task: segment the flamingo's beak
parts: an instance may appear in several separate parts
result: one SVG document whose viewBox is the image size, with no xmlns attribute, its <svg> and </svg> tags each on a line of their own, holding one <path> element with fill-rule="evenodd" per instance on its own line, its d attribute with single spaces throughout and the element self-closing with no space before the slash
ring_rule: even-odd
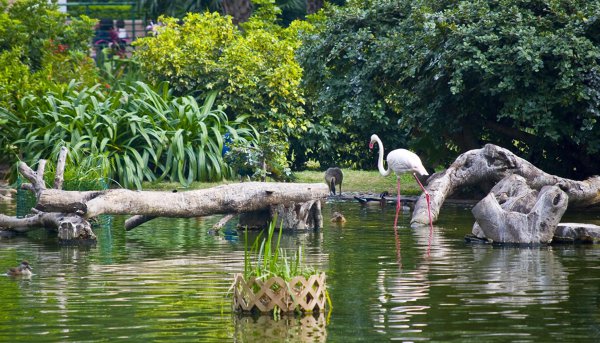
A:
<svg viewBox="0 0 600 343">
<path fill-rule="evenodd" d="M 369 149 L 372 150 L 374 145 L 373 141 L 372 140 L 369 144 Z"/>
</svg>

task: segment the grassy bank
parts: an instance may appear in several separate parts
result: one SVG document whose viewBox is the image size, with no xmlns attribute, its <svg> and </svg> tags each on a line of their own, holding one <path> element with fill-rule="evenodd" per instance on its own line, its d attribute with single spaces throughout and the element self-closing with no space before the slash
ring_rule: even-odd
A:
<svg viewBox="0 0 600 343">
<path fill-rule="evenodd" d="M 350 170 L 344 169 L 344 179 L 342 185 L 342 192 L 348 192 L 369 193 L 378 194 L 384 191 L 388 191 L 392 195 L 396 195 L 396 178 L 394 174 L 387 177 L 381 176 L 378 171 L 374 170 L 365 171 L 361 170 Z M 294 173 L 297 178 L 295 182 L 302 183 L 324 183 L 324 171 L 302 171 Z M 401 193 L 407 195 L 417 195 L 421 193 L 421 190 L 412 176 L 408 175 L 402 175 Z M 144 184 L 144 189 L 166 190 L 177 189 L 184 189 L 179 183 L 157 183 L 155 184 Z M 222 184 L 235 183 L 239 181 L 226 181 L 215 183 L 193 183 L 188 189 L 201 189 L 213 187 Z"/>
</svg>

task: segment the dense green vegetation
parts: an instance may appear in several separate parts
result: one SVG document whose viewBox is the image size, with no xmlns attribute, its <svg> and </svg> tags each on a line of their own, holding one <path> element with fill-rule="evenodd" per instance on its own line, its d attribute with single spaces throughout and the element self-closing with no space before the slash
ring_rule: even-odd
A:
<svg viewBox="0 0 600 343">
<path fill-rule="evenodd" d="M 218 102 L 226 106 L 225 110 L 230 119 L 247 114 L 251 123 L 260 129 L 276 128 L 283 131 L 290 136 L 298 136 L 307 129 L 302 106 L 304 101 L 299 86 L 302 71 L 294 58 L 294 50 L 300 43 L 296 33 L 296 26 L 284 29 L 272 23 L 275 16 L 262 12 L 263 16 L 258 15 L 243 25 L 243 29 L 236 27 L 228 17 L 224 17 L 216 13 L 190 14 L 184 18 L 181 26 L 176 18 L 161 18 L 164 25 L 160 29 L 160 34 L 140 39 L 135 44 L 137 48 L 135 55 L 140 64 L 145 75 L 154 83 L 168 81 L 173 90 L 178 94 L 192 94 L 202 99 L 215 90 L 219 91 Z"/>
<path fill-rule="evenodd" d="M 114 56 L 97 66 L 88 54 L 95 22 L 85 16 L 66 19 L 56 6 L 43 0 L 21 0 L 12 6 L 0 1 L 0 77 L 0 160 L 12 163 L 19 159 L 33 164 L 39 157 L 54 161 L 61 144 L 70 147 L 72 164 L 98 175 L 109 177 L 125 187 L 141 187 L 142 182 L 172 181 L 187 185 L 195 181 L 219 181 L 240 175 L 261 179 L 293 180 L 292 169 L 297 171 L 319 162 L 322 169 L 335 165 L 357 169 L 375 169 L 376 155 L 367 149 L 370 134 L 380 134 L 387 150 L 403 147 L 417 151 L 430 169 L 442 167 L 462 152 L 490 142 L 506 147 L 548 172 L 576 178 L 592 175 L 600 168 L 600 160 L 593 158 L 600 150 L 600 132 L 597 128 L 600 103 L 599 61 L 600 3 L 596 1 L 536 0 L 461 1 L 441 0 L 387 0 L 351 1 L 340 7 L 328 3 L 324 10 L 304 21 L 282 20 L 282 2 L 255 1 L 250 19 L 235 26 L 231 18 L 214 12 L 190 13 L 181 19 L 163 16 L 157 34 L 136 41 L 134 54 L 123 60 Z M 192 3 L 174 2 L 170 10 L 181 9 Z M 210 9 L 211 3 L 198 1 L 197 6 Z"/>
<path fill-rule="evenodd" d="M 0 107 L 19 112 L 20 101 L 29 94 L 42 95 L 49 89 L 57 89 L 75 80 L 88 84 L 95 82 L 96 73 L 93 61 L 88 58 L 90 37 L 93 33 L 93 20 L 87 17 L 73 18 L 68 24 L 65 14 L 58 12 L 55 6 L 46 1 L 34 0 L 17 1 L 10 7 L 6 0 L 1 0 L 0 5 L 0 73 Z"/>
<path fill-rule="evenodd" d="M 61 146 L 69 148 L 72 164 L 87 170 L 96 170 L 96 174 L 118 181 L 123 187 L 140 187 L 143 181 L 167 180 L 188 184 L 194 181 L 211 181 L 232 177 L 229 167 L 224 164 L 222 156 L 223 136 L 226 132 L 234 139 L 245 141 L 253 136 L 253 131 L 243 124 L 243 117 L 236 121 L 229 121 L 222 111 L 213 108 L 215 94 L 207 98 L 203 106 L 199 105 L 193 97 L 173 97 L 164 88 L 162 92 L 155 92 L 143 83 L 139 82 L 127 90 L 111 91 L 99 85 L 78 91 L 73 84 L 62 93 L 50 92 L 43 97 L 29 96 L 23 101 L 22 110 L 18 115 L 9 113 L 4 116 L 8 121 L 6 126 L 11 128 L 0 140 L 4 144 L 12 144 L 24 160 L 33 161 L 50 156 L 56 156 Z"/>
<path fill-rule="evenodd" d="M 332 9 L 316 34 L 308 36 L 299 54 L 313 117 L 325 122 L 311 131 L 312 139 L 300 142 L 318 148 L 315 156 L 329 155 L 331 160 L 341 159 L 365 167 L 374 164 L 360 147 L 371 131 L 380 133 L 388 147 L 407 145 L 419 151 L 431 165 L 447 163 L 459 153 L 491 142 L 510 149 L 548 172 L 574 177 L 581 177 L 596 173 L 600 167 L 600 160 L 594 157 L 600 149 L 599 111 L 600 99 L 599 66 L 600 48 L 598 42 L 600 1 L 533 0 L 467 1 L 445 0 L 354 1 L 346 8 Z"/>
</svg>

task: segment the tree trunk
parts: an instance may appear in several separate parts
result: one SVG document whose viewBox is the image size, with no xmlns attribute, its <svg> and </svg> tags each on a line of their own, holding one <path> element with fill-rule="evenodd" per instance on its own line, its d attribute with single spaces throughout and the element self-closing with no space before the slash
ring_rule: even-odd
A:
<svg viewBox="0 0 600 343">
<path fill-rule="evenodd" d="M 269 211 L 282 204 L 300 204 L 309 203 L 311 210 L 315 201 L 319 203 L 316 208 L 320 211 L 320 200 L 328 195 L 328 187 L 322 183 L 309 184 L 297 183 L 271 183 L 249 182 L 236 184 L 224 185 L 206 189 L 183 192 L 134 191 L 122 189 L 99 191 L 65 191 L 50 189 L 41 190 L 36 208 L 41 213 L 55 217 L 65 217 L 72 214 L 79 216 L 81 226 L 89 225 L 86 220 L 103 214 L 120 215 L 137 215 L 136 223 L 127 223 L 127 230 L 155 217 L 196 217 L 209 215 L 263 211 Z M 28 218 L 19 219 L 3 216 L 0 219 L 0 227 L 15 231 L 17 227 L 28 227 L 44 226 L 52 228 L 68 228 L 68 226 L 53 223 L 50 225 L 41 218 L 34 219 Z M 311 224 L 315 222 L 314 213 L 301 213 L 297 223 L 301 227 L 307 219 Z M 73 235 L 65 233 L 65 236 Z"/>
<path fill-rule="evenodd" d="M 595 176 L 583 181 L 575 181 L 548 174 L 537 168 L 527 161 L 515 155 L 506 149 L 488 143 L 484 148 L 469 151 L 459 156 L 456 160 L 447 170 L 433 175 L 429 178 L 426 188 L 430 195 L 432 217 L 433 221 L 437 220 L 441 208 L 446 198 L 459 188 L 470 185 L 490 183 L 493 185 L 507 176 L 514 174 L 520 175 L 526 180 L 529 187 L 538 191 L 548 185 L 556 185 L 567 194 L 569 206 L 577 208 L 584 208 L 596 205 L 600 202 L 600 177 Z M 425 196 L 423 194 L 416 202 L 411 222 L 412 226 L 427 225 L 429 221 Z"/>
<path fill-rule="evenodd" d="M 61 191 L 49 189 L 41 192 L 36 208 L 41 211 L 48 212 L 76 212 L 86 218 L 95 217 L 102 214 L 122 215 L 131 214 L 160 217 L 197 217 L 215 214 L 236 213 L 265 210 L 280 203 L 303 202 L 327 197 L 328 189 L 324 183 L 274 183 L 248 182 L 235 184 L 223 185 L 207 189 L 195 190 L 184 192 L 136 191 L 121 189 L 114 189 L 102 191 Z"/>
<path fill-rule="evenodd" d="M 225 15 L 231 15 L 233 24 L 238 25 L 243 22 L 247 21 L 252 13 L 252 4 L 250 0 L 223 0 L 222 3 L 223 11 Z"/>
<path fill-rule="evenodd" d="M 123 189 L 118 189 L 99 191 L 63 191 L 59 189 L 46 189 L 43 175 L 46 161 L 41 159 L 38 163 L 38 169 L 35 173 L 26 163 L 20 163 L 19 170 L 31 183 L 22 186 L 36 193 L 37 203 L 33 215 L 23 218 L 18 218 L 0 215 L 0 231 L 23 232 L 39 227 L 45 227 L 58 230 L 59 239 L 66 241 L 96 239 L 87 220 L 103 214 L 116 215 L 130 214 L 135 216 L 124 224 L 128 230 L 156 217 L 196 217 L 217 214 L 224 214 L 265 211 L 273 213 L 279 210 L 280 206 L 290 209 L 284 212 L 284 225 L 294 225 L 293 228 L 322 227 L 322 221 L 320 201 L 328 195 L 328 186 L 322 183 L 274 183 L 254 182 L 224 185 L 206 189 L 183 192 L 134 191 Z M 61 187 L 67 150 L 65 149 L 60 152 L 54 187 Z"/>
<path fill-rule="evenodd" d="M 551 242 L 558 224 L 568 205 L 568 196 L 557 186 L 545 186 L 541 190 L 533 207 L 528 213 L 524 213 L 506 210 L 501 207 L 494 193 L 490 193 L 471 210 L 486 238 L 498 243 L 537 244 Z"/>
<path fill-rule="evenodd" d="M 270 206 L 270 210 L 245 213 L 244 216 L 240 216 L 239 227 L 258 228 L 266 228 L 270 222 L 276 218 L 277 220 L 275 224 L 276 227 L 282 226 L 284 228 L 299 230 L 318 229 L 323 228 L 323 221 L 321 209 L 321 204 L 320 200 L 311 200 L 300 203 L 288 202 Z"/>
<path fill-rule="evenodd" d="M 50 229 L 58 230 L 58 237 L 60 242 L 65 243 L 76 241 L 95 241 L 96 237 L 91 228 L 90 223 L 79 216 L 75 214 L 55 213 L 48 213 L 41 212 L 28 216 L 24 218 L 16 218 L 0 214 L 0 231 L 26 232 L 34 228 L 44 227 Z"/>
</svg>

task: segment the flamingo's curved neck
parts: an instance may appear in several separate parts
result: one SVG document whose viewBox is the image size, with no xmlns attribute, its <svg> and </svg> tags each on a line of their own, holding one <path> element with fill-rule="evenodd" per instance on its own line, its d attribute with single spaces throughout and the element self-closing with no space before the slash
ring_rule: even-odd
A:
<svg viewBox="0 0 600 343">
<path fill-rule="evenodd" d="M 376 136 L 376 140 L 378 144 L 379 148 L 378 169 L 381 175 L 383 176 L 387 176 L 391 173 L 391 169 L 389 169 L 389 165 L 387 170 L 386 168 L 385 170 L 383 161 L 384 157 L 384 148 L 382 143 L 378 136 L 377 138 Z"/>
</svg>

